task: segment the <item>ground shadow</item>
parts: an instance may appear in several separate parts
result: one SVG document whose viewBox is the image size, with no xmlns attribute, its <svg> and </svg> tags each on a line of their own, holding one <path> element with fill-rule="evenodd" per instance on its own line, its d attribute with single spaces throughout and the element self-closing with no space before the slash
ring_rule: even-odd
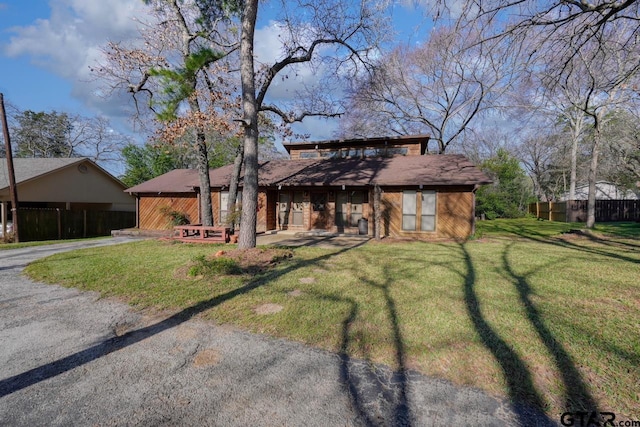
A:
<svg viewBox="0 0 640 427">
<path fill-rule="evenodd" d="M 378 425 L 409 426 L 413 425 L 408 392 L 408 377 L 406 363 L 406 351 L 395 301 L 391 295 L 391 288 L 393 281 L 390 273 L 385 269 L 382 273 L 382 279 L 378 281 L 359 275 L 359 280 L 362 284 L 373 288 L 379 291 L 383 298 L 386 311 L 391 328 L 392 340 L 394 349 L 395 367 L 391 374 L 378 372 L 373 365 L 359 365 L 351 361 L 347 354 L 350 336 L 350 327 L 354 320 L 357 312 L 352 310 L 343 323 L 341 350 L 341 373 L 342 379 L 348 386 L 352 402 L 368 425 Z M 386 422 L 380 423 L 380 414 Z"/>
<path fill-rule="evenodd" d="M 194 305 L 183 310 L 155 324 L 128 332 L 120 336 L 116 336 L 105 340 L 93 346 L 68 356 L 8 378 L 0 380 L 0 398 L 25 388 L 84 365 L 111 353 L 130 346 L 183 323 L 191 319 L 198 314 L 217 306 L 236 297 L 250 292 L 286 274 L 309 265 L 315 264 L 343 253 L 367 242 L 363 241 L 358 245 L 341 249 L 312 259 L 296 261 L 292 260 L 289 265 L 281 269 L 272 270 L 255 278 L 243 286 Z"/>
<path fill-rule="evenodd" d="M 502 256 L 502 264 L 504 271 L 515 285 L 521 303 L 525 310 L 528 320 L 534 328 L 539 338 L 553 358 L 555 364 L 561 375 L 565 390 L 565 407 L 567 411 L 585 410 L 598 412 L 598 408 L 573 360 L 560 341 L 556 339 L 545 323 L 541 314 L 531 299 L 533 291 L 527 279 L 536 269 L 526 274 L 517 274 L 509 261 L 509 253 L 514 243 L 512 243 L 506 246 Z"/>
<path fill-rule="evenodd" d="M 544 408 L 544 401 L 536 389 L 530 371 L 524 362 L 505 340 L 495 331 L 482 314 L 481 305 L 475 289 L 477 279 L 474 265 L 470 254 L 464 244 L 459 245 L 467 272 L 461 273 L 464 277 L 464 300 L 469 317 L 483 344 L 491 353 L 500 366 L 504 378 L 507 384 L 510 399 L 516 404 L 514 408 L 522 426 L 528 425 L 530 414 L 518 402 L 527 402 L 539 408 Z"/>
<path fill-rule="evenodd" d="M 539 233 L 527 227 L 521 226 L 510 226 L 503 229 L 505 231 L 526 240 L 534 241 L 540 243 L 576 250 L 591 254 L 599 255 L 633 263 L 640 263 L 640 259 L 633 257 L 620 254 L 619 252 L 607 250 L 608 248 L 622 250 L 631 253 L 637 252 L 638 246 L 633 243 L 622 241 L 618 239 L 600 238 L 589 231 L 577 230 L 573 231 L 569 230 L 562 235 L 556 236 L 550 236 L 543 233 Z M 581 237 L 588 241 L 601 245 L 601 247 L 580 245 L 579 242 Z"/>
</svg>

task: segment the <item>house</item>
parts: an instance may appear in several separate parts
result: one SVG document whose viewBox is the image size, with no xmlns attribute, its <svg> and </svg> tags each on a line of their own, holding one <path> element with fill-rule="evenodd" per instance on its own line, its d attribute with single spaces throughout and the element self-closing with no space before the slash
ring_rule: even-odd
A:
<svg viewBox="0 0 640 427">
<path fill-rule="evenodd" d="M 120 211 L 135 212 L 135 198 L 123 192 L 126 187 L 123 183 L 89 159 L 83 158 L 17 158 L 13 160 L 18 198 L 19 208 L 57 208 L 63 210 L 77 211 L 81 210 L 100 211 Z M 0 168 L 0 221 L 3 225 L 7 224 L 7 220 L 11 198 L 9 187 L 9 176 L 6 162 L 3 158 Z"/>
<path fill-rule="evenodd" d="M 481 185 L 492 182 L 462 155 L 425 155 L 428 136 L 389 137 L 283 144 L 291 159 L 261 162 L 259 170 L 258 232 L 277 230 L 314 231 L 319 230 L 337 233 L 364 233 L 373 235 L 377 209 L 382 236 L 426 238 L 452 237 L 463 238 L 472 234 L 474 229 L 475 190 Z M 179 212 L 192 223 L 200 223 L 199 204 L 199 182 L 196 170 L 175 170 L 126 190 L 137 198 L 137 226 L 142 229 L 157 229 L 170 228 L 169 212 Z M 230 165 L 210 171 L 212 203 L 215 223 L 225 224 L 228 190 L 232 169 Z"/>
<path fill-rule="evenodd" d="M 637 200 L 640 198 L 637 193 L 631 190 L 621 188 L 613 183 L 605 181 L 598 181 L 596 184 L 596 200 Z M 587 184 L 576 185 L 574 200 L 588 200 L 588 195 L 589 185 Z M 560 196 L 560 201 L 564 201 L 569 200 L 569 193 L 567 192 Z"/>
</svg>

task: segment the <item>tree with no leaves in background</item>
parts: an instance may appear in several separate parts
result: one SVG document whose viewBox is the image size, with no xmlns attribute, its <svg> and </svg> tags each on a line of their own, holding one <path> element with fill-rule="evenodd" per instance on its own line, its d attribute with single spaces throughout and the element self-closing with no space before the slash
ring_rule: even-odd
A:
<svg viewBox="0 0 640 427">
<path fill-rule="evenodd" d="M 343 137 L 385 135 L 392 133 L 400 135 L 428 134 L 431 140 L 436 142 L 435 152 L 443 154 L 451 144 L 459 140 L 488 109 L 496 106 L 497 101 L 508 86 L 512 69 L 508 68 L 509 57 L 503 52 L 498 44 L 491 46 L 473 41 L 480 41 L 481 34 L 477 31 L 451 27 L 434 29 L 426 43 L 415 47 L 400 46 L 381 58 L 373 72 L 357 82 L 350 92 L 350 107 L 341 133 Z"/>
<path fill-rule="evenodd" d="M 582 102 L 574 102 L 573 108 L 584 113 L 593 128 L 588 180 L 589 184 L 587 227 L 592 228 L 595 223 L 595 186 L 598 169 L 598 160 L 602 147 L 602 129 L 610 112 L 620 105 L 637 97 L 637 78 L 640 67 L 640 50 L 638 44 L 640 33 L 640 0 L 603 0 L 591 2 L 576 0 L 528 1 L 506 0 L 469 0 L 462 3 L 455 2 L 455 14 L 450 1 L 443 0 L 436 3 L 436 19 L 456 17 L 458 26 L 482 26 L 492 29 L 493 34 L 486 36 L 482 43 L 504 40 L 527 61 L 530 68 L 538 66 L 541 62 L 554 64 L 549 71 L 551 89 L 571 79 L 579 80 L 585 90 Z"/>
<path fill-rule="evenodd" d="M 47 112 L 20 111 L 16 109 L 12 114 L 11 126 L 13 137 L 13 144 L 16 148 L 16 157 L 40 158 L 61 157 L 86 157 L 98 163 L 106 164 L 119 161 L 122 148 L 130 142 L 130 138 L 117 132 L 112 129 L 108 120 L 102 117 L 85 117 L 78 114 L 70 114 L 55 111 Z"/>
</svg>

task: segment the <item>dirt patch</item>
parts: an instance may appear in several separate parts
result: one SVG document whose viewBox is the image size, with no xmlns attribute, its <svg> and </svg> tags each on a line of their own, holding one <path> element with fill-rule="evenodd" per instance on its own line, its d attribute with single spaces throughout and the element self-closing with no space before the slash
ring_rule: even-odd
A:
<svg viewBox="0 0 640 427">
<path fill-rule="evenodd" d="M 223 254 L 218 256 L 229 258 L 237 262 L 241 269 L 246 272 L 254 274 L 265 270 L 281 262 L 293 257 L 293 253 L 290 249 L 274 248 L 253 248 L 244 250 L 238 249 L 227 251 Z"/>
<path fill-rule="evenodd" d="M 296 289 L 289 292 L 288 293 L 289 296 L 294 297 L 298 297 L 303 295 L 305 293 L 298 289 Z"/>
<path fill-rule="evenodd" d="M 197 367 L 206 367 L 215 365 L 220 362 L 220 356 L 217 350 L 209 348 L 210 349 L 205 349 L 197 353 L 196 354 L 193 359 L 193 365 Z"/>
<path fill-rule="evenodd" d="M 283 306 L 277 304 L 267 303 L 268 304 L 263 304 L 259 306 L 254 309 L 255 313 L 261 315 L 265 315 L 274 314 L 279 312 L 283 310 Z"/>
<path fill-rule="evenodd" d="M 305 277 L 299 279 L 299 282 L 303 284 L 311 284 L 315 282 L 317 280 L 313 277 Z"/>
</svg>

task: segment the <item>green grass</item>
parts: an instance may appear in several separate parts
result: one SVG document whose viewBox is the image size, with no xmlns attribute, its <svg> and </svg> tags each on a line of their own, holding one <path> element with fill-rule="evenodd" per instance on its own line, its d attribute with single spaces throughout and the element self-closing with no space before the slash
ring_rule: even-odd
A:
<svg viewBox="0 0 640 427">
<path fill-rule="evenodd" d="M 43 246 L 71 242 L 93 240 L 110 238 L 108 237 L 96 237 L 98 238 L 82 239 L 54 240 L 40 241 L 25 242 L 13 243 L 6 243 L 0 239 L 0 251 L 5 250 L 17 249 L 29 247 Z"/>
<path fill-rule="evenodd" d="M 502 219 L 479 221 L 476 224 L 476 238 L 504 236 L 511 237 L 516 236 L 530 238 L 546 238 L 577 230 L 586 230 L 584 223 L 575 223 L 555 222 L 543 220 L 543 221 L 532 218 L 523 218 L 519 219 Z M 602 235 L 626 238 L 640 238 L 640 223 L 634 222 L 616 222 L 614 223 L 597 223 L 592 231 L 596 235 Z"/>
<path fill-rule="evenodd" d="M 190 312 L 219 323 L 230 323 L 251 331 L 286 338 L 400 368 L 416 369 L 422 372 L 540 406 L 556 421 L 565 408 L 612 411 L 620 417 L 639 418 L 640 342 L 638 338 L 640 313 L 640 245 L 639 240 L 562 234 L 562 225 L 532 220 L 486 221 L 482 226 L 488 238 L 461 243 L 372 243 L 350 250 L 324 249 L 309 247 L 293 249 L 293 258 L 281 257 L 280 262 L 259 273 L 233 270 L 231 274 L 208 274 L 205 268 L 196 277 L 188 273 L 222 246 L 197 246 L 148 241 L 130 243 L 127 250 L 114 246 L 64 253 L 34 263 L 26 269 L 31 277 L 123 298 L 135 306 Z M 274 314 L 259 314 L 263 304 L 278 304 L 284 309 Z"/>
</svg>

